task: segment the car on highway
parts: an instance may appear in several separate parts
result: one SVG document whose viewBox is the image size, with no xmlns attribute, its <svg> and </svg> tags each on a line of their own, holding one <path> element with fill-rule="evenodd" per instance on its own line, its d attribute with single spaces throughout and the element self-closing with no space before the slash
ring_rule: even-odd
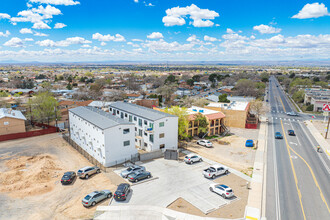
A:
<svg viewBox="0 0 330 220">
<path fill-rule="evenodd" d="M 192 153 L 187 155 L 186 155 L 184 159 L 184 162 L 187 164 L 192 164 L 196 162 L 200 162 L 202 161 L 202 157 L 201 157 L 198 155 Z"/>
<path fill-rule="evenodd" d="M 209 188 L 211 192 L 217 193 L 218 194 L 224 198 L 225 199 L 230 198 L 234 196 L 234 194 L 233 190 L 229 187 L 223 184 L 211 183 Z"/>
<path fill-rule="evenodd" d="M 110 190 L 103 190 L 101 191 L 95 191 L 91 193 L 84 197 L 84 199 L 82 201 L 83 206 L 87 207 L 94 206 L 98 203 L 105 199 L 109 198 L 113 195 L 112 194 Z"/>
<path fill-rule="evenodd" d="M 275 132 L 275 139 L 283 139 L 283 137 L 281 133 L 282 132 Z"/>
<path fill-rule="evenodd" d="M 216 164 L 217 165 L 213 165 L 208 168 L 204 170 L 203 169 L 203 174 L 205 178 L 210 178 L 214 179 L 217 175 L 218 176 L 225 174 L 228 174 L 229 172 L 228 168 L 224 166 Z"/>
<path fill-rule="evenodd" d="M 98 173 L 100 173 L 100 168 L 96 166 L 90 167 L 92 166 L 89 166 L 82 168 L 78 170 L 77 175 L 79 178 L 83 178 L 87 179 L 92 175 Z"/>
<path fill-rule="evenodd" d="M 61 179 L 61 183 L 62 185 L 71 184 L 74 180 L 76 177 L 76 173 L 73 171 L 68 171 L 70 172 L 65 172 Z"/>
<path fill-rule="evenodd" d="M 296 112 L 292 111 L 293 112 L 287 112 L 286 114 L 289 116 L 299 116 Z"/>
<path fill-rule="evenodd" d="M 253 147 L 254 145 L 254 144 L 253 140 L 249 139 L 248 141 L 247 139 L 245 146 L 248 147 Z"/>
<path fill-rule="evenodd" d="M 293 136 L 295 136 L 295 134 L 294 130 L 288 130 L 288 135 Z"/>
<path fill-rule="evenodd" d="M 135 172 L 140 171 L 145 171 L 145 167 L 137 165 L 134 165 L 130 166 L 126 169 L 121 172 L 120 174 L 123 178 L 127 178 L 128 176 L 129 175 Z"/>
<path fill-rule="evenodd" d="M 131 182 L 138 182 L 138 181 L 151 178 L 151 173 L 147 171 L 139 171 L 132 173 L 128 175 L 127 179 Z"/>
<path fill-rule="evenodd" d="M 122 184 L 118 185 L 116 192 L 115 190 L 114 199 L 117 201 L 125 201 L 130 191 L 130 185 L 127 183 L 120 183 Z"/>
<path fill-rule="evenodd" d="M 208 147 L 208 148 L 213 146 L 212 142 L 211 142 L 208 140 L 199 140 L 198 139 L 197 144 L 203 146 Z"/>
</svg>

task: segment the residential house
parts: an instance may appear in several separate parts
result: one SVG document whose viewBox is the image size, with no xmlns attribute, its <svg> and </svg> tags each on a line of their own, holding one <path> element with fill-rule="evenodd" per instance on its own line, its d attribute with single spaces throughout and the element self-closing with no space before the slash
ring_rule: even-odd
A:
<svg viewBox="0 0 330 220">
<path fill-rule="evenodd" d="M 173 149 L 177 149 L 178 145 L 178 117 L 173 115 L 172 115 L 152 109 L 137 105 L 129 103 L 123 102 L 113 102 L 109 108 L 109 112 L 118 117 L 135 124 L 135 143 L 139 148 L 150 152 L 160 150 Z"/>
<path fill-rule="evenodd" d="M 139 105 L 145 107 L 153 109 L 154 107 L 158 107 L 159 105 L 159 99 L 157 98 L 150 98 L 146 99 L 136 99 L 130 102 L 131 103 Z"/>
<path fill-rule="evenodd" d="M 104 166 L 107 167 L 122 163 L 129 160 L 137 156 L 137 150 L 134 142 L 135 136 L 134 127 L 134 123 L 129 122 L 104 111 L 90 106 L 83 106 L 80 107 L 69 109 L 70 138 L 86 152 Z"/>
<path fill-rule="evenodd" d="M 307 88 L 309 89 L 305 89 L 304 104 L 309 104 L 313 105 L 313 111 L 322 112 L 323 106 L 323 104 L 329 104 L 330 102 L 330 89 L 325 89 Z"/>
<path fill-rule="evenodd" d="M 26 119 L 24 115 L 21 112 L 21 111 L 4 108 L 0 108 L 0 135 L 4 135 L 8 134 L 25 132 L 26 131 L 25 124 Z"/>
</svg>

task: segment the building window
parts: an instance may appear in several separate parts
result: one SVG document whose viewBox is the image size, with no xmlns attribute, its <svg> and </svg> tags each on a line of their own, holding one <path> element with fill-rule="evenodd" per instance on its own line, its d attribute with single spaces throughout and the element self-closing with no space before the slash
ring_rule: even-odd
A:
<svg viewBox="0 0 330 220">
<path fill-rule="evenodd" d="M 129 122 L 132 122 L 132 117 L 133 116 L 129 115 Z"/>
<path fill-rule="evenodd" d="M 162 132 L 160 135 L 159 133 L 159 138 L 164 138 L 165 136 L 164 132 L 163 134 Z"/>
<path fill-rule="evenodd" d="M 117 110 L 117 114 L 119 114 L 119 110 Z"/>
<path fill-rule="evenodd" d="M 152 134 L 149 136 L 149 140 L 152 144 L 154 142 L 154 138 Z"/>
<path fill-rule="evenodd" d="M 121 118 L 124 118 L 124 115 L 122 111 L 121 114 Z"/>
<path fill-rule="evenodd" d="M 148 133 L 144 132 L 144 136 L 147 136 L 147 134 Z"/>
<path fill-rule="evenodd" d="M 153 131 L 154 124 L 150 122 L 149 125 L 150 129 L 151 127 Z"/>
<path fill-rule="evenodd" d="M 142 119 L 139 119 L 139 123 L 138 121 L 139 126 L 142 126 Z"/>
<path fill-rule="evenodd" d="M 130 132 L 130 129 L 123 129 L 123 134 L 126 134 Z"/>
<path fill-rule="evenodd" d="M 127 113 L 125 113 L 125 117 L 127 117 Z"/>
<path fill-rule="evenodd" d="M 147 125 L 148 124 L 147 120 L 144 120 L 144 125 Z"/>
<path fill-rule="evenodd" d="M 135 131 L 137 131 L 137 127 L 135 127 Z"/>
<path fill-rule="evenodd" d="M 110 106 L 110 110 L 112 113 L 112 108 Z"/>
<path fill-rule="evenodd" d="M 161 144 L 160 146 L 160 150 L 161 149 L 165 148 L 165 144 Z"/>
<path fill-rule="evenodd" d="M 160 122 L 159 125 L 159 127 L 164 127 L 164 122 Z"/>
<path fill-rule="evenodd" d="M 130 145 L 130 141 L 125 141 L 123 142 L 124 146 L 129 146 Z"/>
<path fill-rule="evenodd" d="M 142 129 L 139 129 L 139 136 L 143 137 L 142 136 Z"/>
<path fill-rule="evenodd" d="M 144 143 L 144 147 L 147 147 L 147 143 Z"/>
<path fill-rule="evenodd" d="M 137 121 L 137 117 L 134 117 L 134 121 Z"/>
</svg>

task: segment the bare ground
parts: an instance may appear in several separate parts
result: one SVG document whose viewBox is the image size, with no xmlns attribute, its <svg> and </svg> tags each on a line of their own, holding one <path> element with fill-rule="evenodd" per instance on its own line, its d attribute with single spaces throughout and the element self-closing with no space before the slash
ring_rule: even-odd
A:
<svg viewBox="0 0 330 220">
<path fill-rule="evenodd" d="M 111 182 L 107 176 L 112 174 L 101 173 L 93 176 L 87 180 L 76 179 L 73 185 L 62 186 L 60 180 L 64 172 L 69 171 L 76 171 L 80 168 L 91 164 L 82 156 L 72 148 L 57 134 L 51 134 L 42 136 L 14 141 L 2 142 L 0 148 L 0 219 L 91 219 L 97 207 L 89 208 L 84 208 L 81 203 L 82 198 L 89 193 L 96 190 L 108 189 L 113 192 L 117 186 Z M 98 205 L 106 205 L 110 200 L 106 200 Z"/>
</svg>

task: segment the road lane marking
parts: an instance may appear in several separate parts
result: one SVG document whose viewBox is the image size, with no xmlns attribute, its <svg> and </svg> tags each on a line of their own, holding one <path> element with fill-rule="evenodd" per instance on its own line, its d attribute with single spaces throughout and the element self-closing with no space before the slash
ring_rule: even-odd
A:
<svg viewBox="0 0 330 220">
<path fill-rule="evenodd" d="M 297 145 L 297 143 L 291 142 L 290 143 L 290 144 Z"/>
<path fill-rule="evenodd" d="M 291 165 L 291 166 L 293 173 L 296 187 L 299 199 L 302 212 L 304 219 L 305 220 L 306 220 L 306 218 L 302 202 L 302 197 L 301 192 L 298 186 L 298 181 L 295 170 L 292 160 L 290 151 L 289 147 L 290 147 L 287 140 L 286 133 L 284 131 L 284 126 L 282 121 L 281 119 L 281 124 L 283 132 L 284 139 L 285 139 L 287 150 L 288 152 Z"/>
<path fill-rule="evenodd" d="M 285 108 L 282 100 L 281 97 L 279 97 L 282 105 L 283 107 L 284 112 L 286 112 L 286 109 Z"/>
<path fill-rule="evenodd" d="M 258 220 L 259 219 L 254 217 L 248 216 L 246 216 L 246 219 L 254 220 Z"/>
<path fill-rule="evenodd" d="M 275 191 L 275 196 L 276 200 L 275 204 L 276 212 L 276 219 L 279 220 L 281 219 L 280 210 L 280 203 L 278 185 L 278 177 L 277 166 L 276 161 L 277 163 L 276 149 L 275 140 L 273 137 L 273 164 L 275 184 L 274 183 Z M 275 133 L 274 122 L 272 127 L 273 133 Z"/>
</svg>

